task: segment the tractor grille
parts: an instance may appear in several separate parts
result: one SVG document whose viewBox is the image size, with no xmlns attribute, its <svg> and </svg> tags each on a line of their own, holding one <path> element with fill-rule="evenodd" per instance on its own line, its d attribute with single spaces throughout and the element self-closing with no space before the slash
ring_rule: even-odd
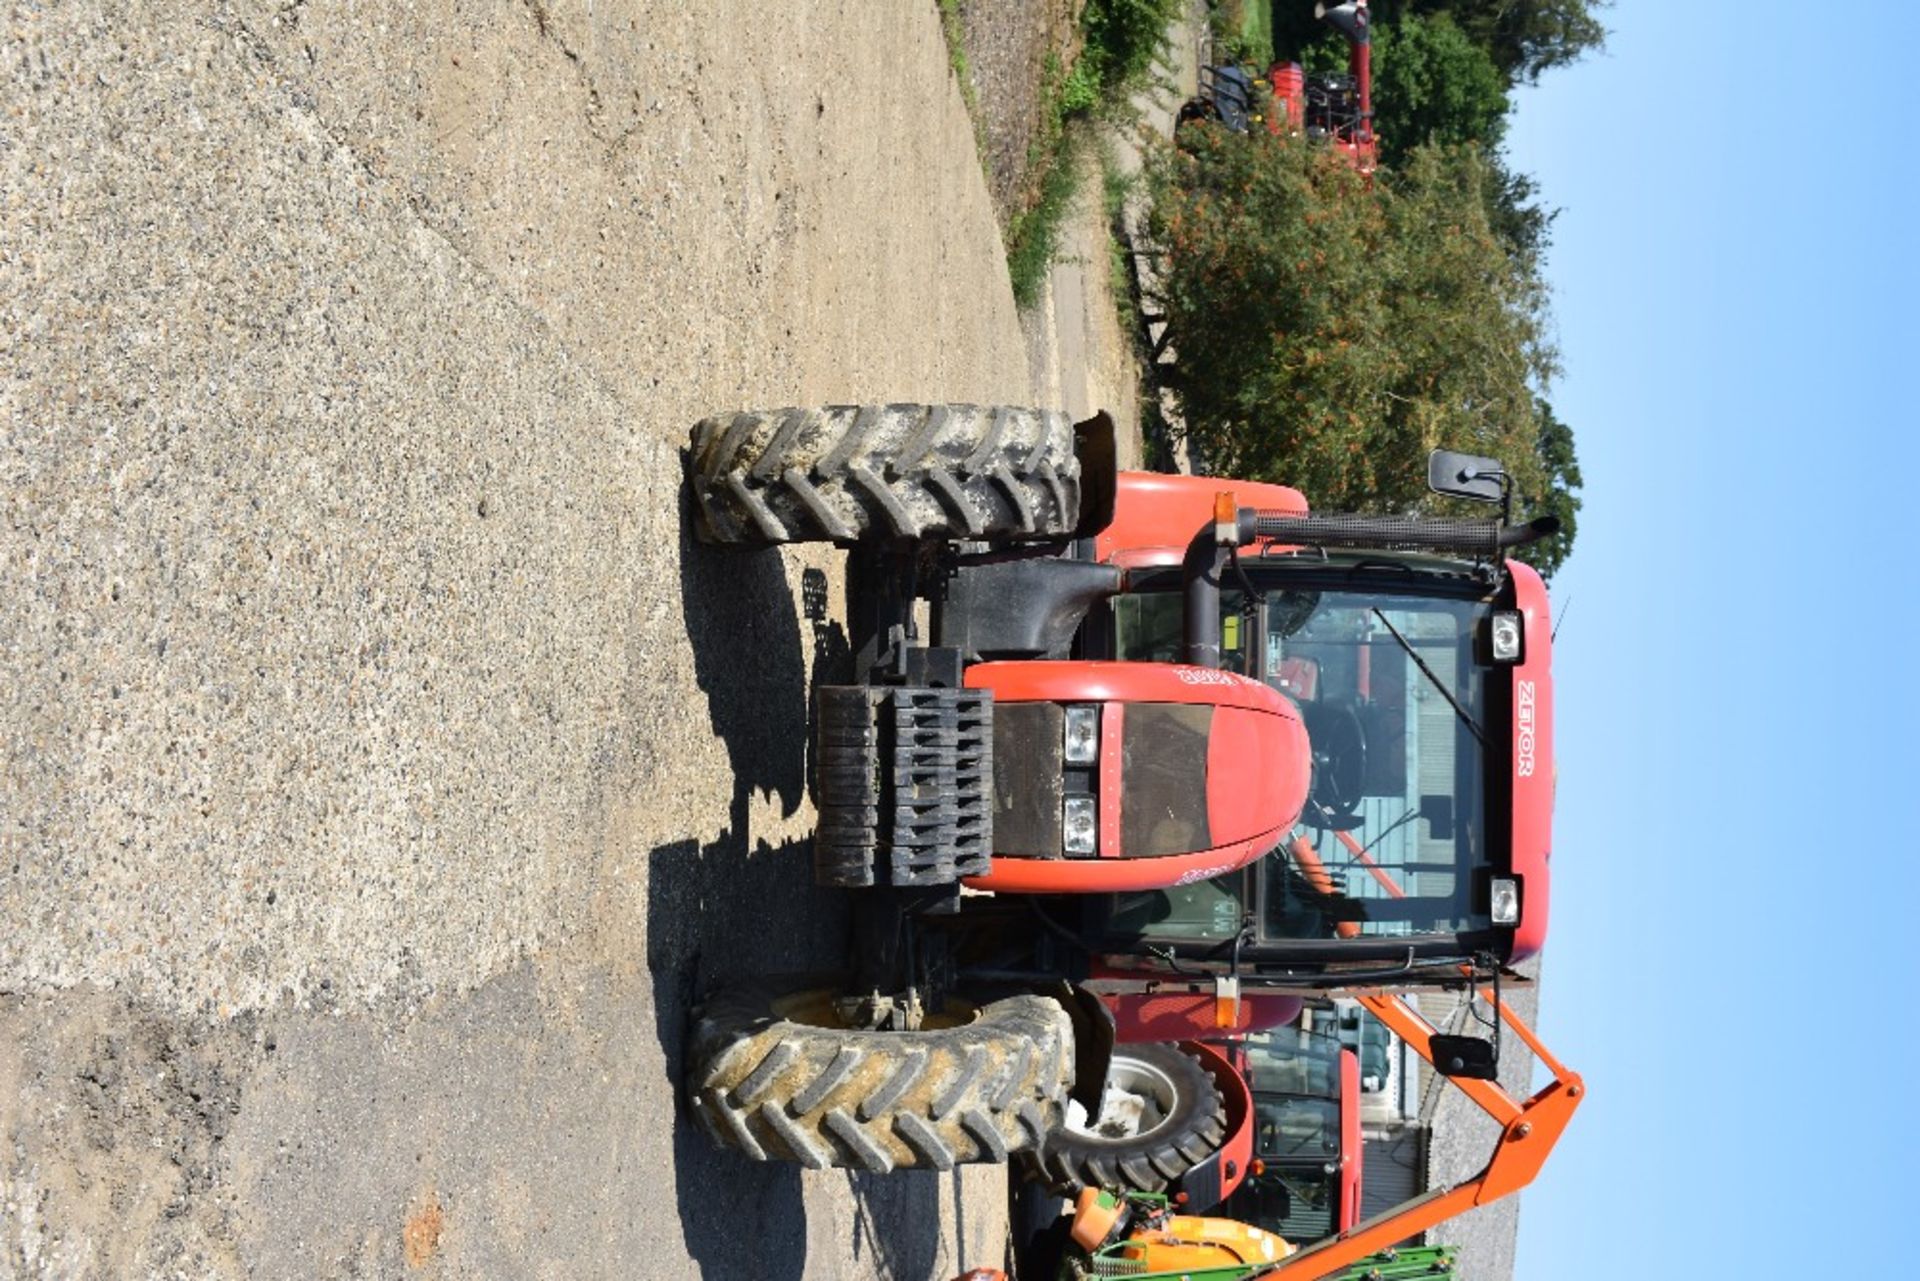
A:
<svg viewBox="0 0 1920 1281">
<path fill-rule="evenodd" d="M 994 848 L 1004 857 L 1062 859 L 1062 801 L 1064 786 L 1063 733 L 1064 709 L 1053 702 L 1004 702 L 993 707 L 994 764 L 993 795 Z"/>
<path fill-rule="evenodd" d="M 1121 853 L 1124 857 L 1160 857 L 1204 850 L 1212 847 L 1207 800 L 1207 770 L 1213 708 L 1203 704 L 1144 703 L 1129 705 L 1124 723 L 1120 825 Z"/>
<path fill-rule="evenodd" d="M 816 878 L 821 884 L 841 887 L 938 885 L 989 872 L 991 851 L 992 701 L 988 691 L 915 687 L 838 686 L 821 688 L 816 726 L 815 766 L 819 817 L 815 837 Z"/>
</svg>

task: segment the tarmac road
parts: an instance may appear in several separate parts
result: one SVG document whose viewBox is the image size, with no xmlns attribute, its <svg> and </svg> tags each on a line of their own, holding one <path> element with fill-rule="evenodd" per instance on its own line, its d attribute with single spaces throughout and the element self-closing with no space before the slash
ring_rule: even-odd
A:
<svg viewBox="0 0 1920 1281">
<path fill-rule="evenodd" d="M 695 418 L 735 406 L 890 399 L 1029 400 L 1027 362 L 973 141 L 931 3 L 392 3 L 95 2 L 12 8 L 0 63 L 9 112 L 0 121 L 0 502 L 0 841 L 0 1277 L 934 1277 L 1000 1252 L 1004 1175 L 857 1177 L 750 1164 L 706 1147 L 674 1105 L 686 1004 L 716 973 L 833 965 L 843 941 L 841 904 L 809 888 L 802 757 L 809 682 L 844 665 L 837 566 L 829 555 L 711 556 L 685 540 L 677 449 Z"/>
</svg>

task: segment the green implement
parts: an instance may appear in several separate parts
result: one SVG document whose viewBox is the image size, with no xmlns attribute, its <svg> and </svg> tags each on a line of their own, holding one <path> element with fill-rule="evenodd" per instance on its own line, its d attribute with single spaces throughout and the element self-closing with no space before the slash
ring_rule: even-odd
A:
<svg viewBox="0 0 1920 1281">
<path fill-rule="evenodd" d="M 1147 1271 L 1144 1262 L 1120 1257 L 1117 1247 L 1125 1242 L 1105 1248 L 1090 1258 L 1070 1259 L 1062 1270 L 1062 1281 L 1105 1281 L 1110 1278 L 1131 1281 L 1251 1281 L 1277 1273 L 1281 1263 L 1245 1263 L 1211 1268 Z M 1372 1256 L 1335 1275 L 1329 1281 L 1413 1281 L 1424 1278 L 1456 1276 L 1456 1258 L 1451 1245 L 1389 1249 Z"/>
</svg>

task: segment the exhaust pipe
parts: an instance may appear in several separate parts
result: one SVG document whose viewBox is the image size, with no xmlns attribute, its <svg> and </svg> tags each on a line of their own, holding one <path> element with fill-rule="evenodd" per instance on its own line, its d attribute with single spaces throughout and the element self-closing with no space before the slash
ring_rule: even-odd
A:
<svg viewBox="0 0 1920 1281">
<path fill-rule="evenodd" d="M 1370 30 L 1367 0 L 1348 0 L 1331 6 L 1323 2 L 1315 4 L 1315 18 L 1326 22 L 1340 32 L 1349 42 L 1357 46 L 1370 43 Z"/>
</svg>

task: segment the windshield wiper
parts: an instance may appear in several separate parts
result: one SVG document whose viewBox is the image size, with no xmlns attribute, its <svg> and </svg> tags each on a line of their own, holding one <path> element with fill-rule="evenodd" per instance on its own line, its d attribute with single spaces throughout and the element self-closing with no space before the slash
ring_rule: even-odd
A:
<svg viewBox="0 0 1920 1281">
<path fill-rule="evenodd" d="M 1347 868 L 1352 867 L 1356 859 L 1366 859 L 1371 863 L 1371 854 L 1387 836 L 1420 816 L 1420 809 L 1410 805 L 1405 812 L 1386 827 L 1382 829 L 1363 847 L 1354 850 L 1349 845 L 1352 855 L 1342 867 Z"/>
<path fill-rule="evenodd" d="M 1440 680 L 1427 663 L 1377 606 L 1372 608 L 1371 612 L 1389 632 L 1435 688 L 1442 694 L 1466 727 L 1471 731 L 1483 750 L 1489 749 L 1486 736 L 1480 727 L 1448 687 Z"/>
</svg>

